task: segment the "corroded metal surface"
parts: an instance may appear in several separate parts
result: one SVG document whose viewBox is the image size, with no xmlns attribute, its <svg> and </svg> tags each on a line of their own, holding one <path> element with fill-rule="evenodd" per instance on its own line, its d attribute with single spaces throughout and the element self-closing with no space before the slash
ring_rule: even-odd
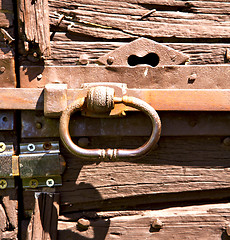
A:
<svg viewBox="0 0 230 240">
<path fill-rule="evenodd" d="M 14 130 L 14 112 L 12 111 L 7 111 L 3 110 L 1 111 L 0 112 L 0 128 L 1 132 L 3 130 Z"/>
<path fill-rule="evenodd" d="M 128 88 L 149 89 L 226 89 L 230 89 L 230 65 L 186 65 L 155 67 L 155 68 L 148 66 L 125 67 L 119 66 L 100 66 L 90 65 L 88 66 L 22 66 L 20 69 L 20 82 L 22 88 L 43 88 L 48 83 L 62 83 L 67 84 L 69 89 L 80 88 L 85 83 L 110 82 L 127 84 Z M 42 78 L 36 78 L 41 74 L 42 74 Z M 194 80 L 194 74 L 196 74 L 196 78 Z"/>
<path fill-rule="evenodd" d="M 60 176 L 63 172 L 63 160 L 60 156 L 59 143 L 57 142 L 37 142 L 33 143 L 24 143 L 20 144 L 20 151 L 21 153 L 18 158 L 20 171 L 20 177 L 22 178 L 23 188 L 32 188 L 48 186 L 49 187 L 60 186 L 62 182 Z"/>
<path fill-rule="evenodd" d="M 0 59 L 0 87 L 3 88 L 9 88 L 16 87 L 16 82 L 15 67 L 15 63 L 13 58 L 7 58 L 3 59 Z"/>
<path fill-rule="evenodd" d="M 161 122 L 159 117 L 156 111 L 149 105 L 145 102 L 139 99 L 133 97 L 125 96 L 121 98 L 114 98 L 114 103 L 122 103 L 128 106 L 130 106 L 142 111 L 149 116 L 153 127 L 151 135 L 149 139 L 145 144 L 140 147 L 136 149 L 85 149 L 78 146 L 74 144 L 70 136 L 69 129 L 69 123 L 71 115 L 75 112 L 80 111 L 84 108 L 85 100 L 84 98 L 80 98 L 75 101 L 69 106 L 67 108 L 62 114 L 60 119 L 60 123 L 59 130 L 61 139 L 66 148 L 73 154 L 79 157 L 93 159 L 99 159 L 106 160 L 104 159 L 112 160 L 123 159 L 127 159 L 131 157 L 138 157 L 142 156 L 151 150 L 155 146 L 159 139 L 161 130 Z M 98 89 L 104 92 L 104 87 L 98 87 Z M 102 94 L 104 97 L 106 101 L 106 95 Z M 86 98 L 86 101 L 90 99 Z M 110 105 L 110 102 L 107 103 Z M 96 100 L 97 102 L 97 95 Z"/>
<path fill-rule="evenodd" d="M 88 91 L 86 100 L 87 104 L 87 109 L 90 111 L 98 113 L 103 113 L 110 112 L 114 107 L 114 99 L 113 101 L 115 91 L 113 90 L 115 89 L 103 86 L 98 86 L 100 87 L 94 87 L 92 88 Z"/>
<path fill-rule="evenodd" d="M 158 112 L 162 123 L 162 131 L 161 136 L 230 136 L 230 112 L 189 112 L 179 111 L 177 112 Z M 140 112 L 127 112 L 126 116 L 118 118 L 92 118 L 80 116 L 72 116 L 70 123 L 70 135 L 74 137 L 95 136 L 149 136 L 151 133 L 151 123 L 150 119 Z M 34 138 L 55 137 L 59 137 L 59 133 L 57 130 L 59 126 L 59 118 L 45 118 L 42 111 L 37 112 L 33 111 L 22 111 L 22 125 L 21 134 L 22 138 Z"/>
<path fill-rule="evenodd" d="M 135 97 L 139 98 L 145 101 L 149 104 L 155 109 L 161 111 L 230 111 L 230 89 L 195 89 L 197 90 L 188 89 L 127 89 L 125 94 Z M 14 89 L 6 89 L 0 88 L 0 109 L 5 110 L 5 109 L 18 110 L 44 110 L 44 98 L 43 89 L 39 88 L 29 89 L 22 88 Z M 72 103 L 76 98 L 86 97 L 87 91 L 83 89 L 67 89 L 67 101 L 68 105 Z M 121 105 L 117 108 L 115 105 L 115 109 L 118 115 L 124 111 L 134 110 L 128 106 Z M 62 110 L 61 108 L 59 115 Z"/>
<path fill-rule="evenodd" d="M 67 106 L 67 85 L 65 84 L 48 84 L 45 86 L 44 93 L 44 115 L 48 117 L 55 117 L 59 115 Z"/>
<path fill-rule="evenodd" d="M 15 186 L 13 175 L 14 171 L 14 167 L 13 160 L 14 150 L 13 145 L 12 143 L 8 143 L 0 142 L 0 189 L 10 188 L 14 188 Z"/>
<path fill-rule="evenodd" d="M 140 38 L 136 40 L 123 46 L 118 48 L 99 58 L 98 62 L 104 65 L 111 65 L 128 66 L 130 65 L 129 60 L 131 56 L 143 57 L 149 54 L 155 54 L 149 57 L 151 58 L 146 60 L 149 65 L 154 64 L 155 66 L 172 65 L 177 65 L 185 63 L 189 59 L 188 55 L 182 53 L 164 45 L 148 39 L 144 38 Z"/>
</svg>

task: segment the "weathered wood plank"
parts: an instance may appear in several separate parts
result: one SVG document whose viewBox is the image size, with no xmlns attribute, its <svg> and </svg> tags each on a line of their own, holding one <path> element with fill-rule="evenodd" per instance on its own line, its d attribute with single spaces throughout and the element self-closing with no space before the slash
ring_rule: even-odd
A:
<svg viewBox="0 0 230 240">
<path fill-rule="evenodd" d="M 98 38 L 111 39 L 133 39 L 139 37 L 149 37 L 153 38 L 160 37 L 165 37 L 169 38 L 173 37 L 180 38 L 228 38 L 229 34 L 229 27 L 225 26 L 212 26 L 214 25 L 205 26 L 194 24 L 194 23 L 190 25 L 186 24 L 164 23 L 160 23 L 152 21 L 136 21 L 126 20 L 120 19 L 116 17 L 106 17 L 101 17 L 93 18 L 89 25 L 89 21 L 81 22 L 73 22 L 65 20 L 60 25 L 70 32 L 77 34 L 82 34 L 86 36 Z M 55 24 L 59 16 L 51 18 L 51 24 Z"/>
<path fill-rule="evenodd" d="M 12 26 L 13 22 L 13 14 L 9 13 L 5 13 L 1 12 L 1 9 L 0 12 L 0 28 L 10 28 L 8 27 Z"/>
<path fill-rule="evenodd" d="M 99 38 L 111 39 L 122 38 L 121 34 L 128 34 L 132 37 L 138 36 L 149 37 L 166 37 L 189 38 L 228 38 L 229 30 L 229 23 L 230 19 L 228 13 L 230 8 L 230 4 L 226 2 L 178 1 L 160 1 L 156 2 L 138 1 L 93 1 L 93 0 L 85 2 L 80 0 L 74 2 L 70 0 L 63 3 L 59 1 L 55 1 L 49 0 L 51 12 L 50 16 L 51 24 L 55 26 L 61 13 L 66 16 L 60 25 L 61 28 L 65 28 L 69 31 L 78 34 Z M 156 9 L 149 17 L 143 18 L 148 12 L 149 9 Z M 144 19 L 149 21 L 140 21 Z M 116 37 L 113 33 L 118 34 Z M 108 37 L 106 33 L 108 31 Z"/>
<path fill-rule="evenodd" d="M 20 35 L 19 37 L 22 42 L 23 40 L 25 51 L 27 52 L 30 50 L 34 52 L 38 55 L 45 58 L 50 55 L 50 40 L 49 21 L 49 17 L 48 0 L 37 1 L 25 0 L 18 0 L 18 11 L 19 31 Z M 29 43 L 33 45 L 32 48 Z"/>
<path fill-rule="evenodd" d="M 0 3 L 0 28 L 8 28 L 13 25 L 14 16 L 13 9 L 13 1 L 11 0 L 1 0 Z"/>
<path fill-rule="evenodd" d="M 227 12 L 230 6 L 229 1 L 187 1 L 165 0 L 117 0 L 119 1 L 111 0 L 107 1 L 99 0 L 78 0 L 76 1 L 72 0 L 68 0 L 64 2 L 59 0 L 57 1 L 53 0 L 49 0 L 50 8 L 59 9 L 60 11 L 70 9 L 68 10 L 73 10 L 80 9 L 86 7 L 91 8 L 95 7 L 97 8 L 104 7 L 104 11 L 106 12 L 106 6 L 108 10 L 117 8 L 124 9 L 124 11 L 130 11 L 127 9 L 142 9 L 142 10 L 156 7 L 156 10 L 161 10 L 164 6 L 163 10 L 174 11 L 190 12 L 190 13 L 198 11 L 198 9 L 202 9 L 202 10 L 206 9 L 206 12 L 212 13 Z"/>
<path fill-rule="evenodd" d="M 56 33 L 54 39 L 51 43 L 52 54 L 46 62 L 46 64 L 51 65 L 64 65 L 79 64 L 79 57 L 84 54 L 88 55 L 90 63 L 95 63 L 99 57 L 100 57 L 117 48 L 127 43 L 123 42 L 93 42 L 71 41 L 71 37 L 69 37 L 64 33 Z M 188 54 L 190 58 L 189 64 L 221 64 L 226 63 L 229 61 L 226 57 L 226 51 L 230 48 L 230 44 L 202 44 L 180 43 L 165 43 L 165 45 L 182 52 Z"/>
<path fill-rule="evenodd" d="M 161 137 L 158 148 L 154 150 L 144 158 L 126 162 L 102 162 L 98 164 L 78 159 L 67 153 L 65 149 L 61 149 L 67 163 L 67 167 L 63 177 L 63 186 L 58 189 L 61 195 L 61 212 L 68 212 L 77 210 L 101 208 L 105 207 L 110 208 L 115 205 L 121 207 L 126 207 L 141 203 L 136 200 L 141 197 L 142 204 L 172 201 L 195 200 L 199 200 L 204 192 L 206 199 L 220 199 L 229 194 L 230 181 L 229 172 L 229 146 L 222 144 L 223 138 L 213 137 Z M 129 138 L 111 138 L 89 137 L 89 147 L 128 148 L 132 148 L 137 147 L 143 144 L 146 138 L 137 138 L 133 137 Z M 26 191 L 24 195 L 25 206 L 30 209 L 29 203 L 31 203 L 30 191 Z M 219 191 L 218 194 L 211 191 L 207 193 L 207 190 Z M 186 197 L 186 192 L 192 194 Z M 225 192 L 220 190 L 225 188 Z M 161 197 L 163 193 L 166 197 Z"/>
<path fill-rule="evenodd" d="M 223 204 L 216 204 L 196 206 L 180 207 L 171 208 L 159 210 L 137 211 L 133 211 L 127 212 L 123 211 L 106 213 L 108 212 L 99 213 L 95 212 L 95 218 L 90 218 L 90 226 L 88 230 L 80 232 L 76 227 L 76 219 L 80 219 L 76 214 L 75 218 L 61 217 L 58 225 L 59 231 L 59 238 L 62 239 L 66 238 L 73 239 L 94 239 L 96 240 L 103 239 L 107 240 L 112 239 L 120 239 L 124 240 L 132 239 L 136 240 L 145 239 L 155 239 L 159 240 L 174 239 L 201 239 L 205 240 L 224 239 L 228 239 L 226 228 L 230 220 L 230 216 L 229 212 L 230 208 L 229 203 Z M 163 226 L 157 229 L 153 227 L 153 222 L 157 220 L 162 222 Z M 87 216 L 87 212 L 85 212 L 82 216 Z"/>
<path fill-rule="evenodd" d="M 33 212 L 30 222 L 27 229 L 27 238 L 25 239 L 31 240 L 35 240 L 39 239 L 44 240 L 56 240 L 57 238 L 57 224 L 59 212 L 59 208 L 57 207 L 59 203 L 59 194 L 54 193 L 42 192 L 39 192 L 35 193 L 35 200 Z"/>
<path fill-rule="evenodd" d="M 17 239 L 18 227 L 18 210 L 17 191 L 15 190 L 10 189 L 8 190 L 1 190 L 0 195 L 0 217 L 1 221 L 0 226 L 0 238 L 3 239 Z"/>
<path fill-rule="evenodd" d="M 14 55 L 14 53 L 11 47 L 5 43 L 1 42 L 1 39 L 0 42 L 0 59 L 9 59 L 9 58 L 13 59 Z M 13 68 L 12 71 L 14 71 Z"/>
<path fill-rule="evenodd" d="M 70 14 L 72 17 L 72 21 L 80 22 L 84 23 L 84 21 L 90 24 L 92 19 L 90 18 L 105 17 L 114 17 L 116 16 L 121 19 L 128 20 L 136 20 L 134 21 L 142 20 L 146 20 L 150 21 L 167 23 L 186 24 L 190 25 L 196 23 L 200 25 L 226 26 L 228 26 L 230 19 L 228 15 L 222 14 L 211 14 L 193 13 L 191 12 L 187 13 L 183 11 L 158 11 L 154 9 L 150 11 L 139 5 L 129 5 L 125 7 L 125 4 L 121 5 L 116 2 L 113 3 L 113 6 L 109 6 L 104 4 L 102 5 L 99 1 L 97 5 L 84 5 L 76 7 L 76 9 L 69 8 L 67 9 L 59 7 L 58 9 L 51 7 L 51 11 L 55 12 L 50 14 L 52 17 L 54 13 L 62 13 L 66 15 Z"/>
</svg>

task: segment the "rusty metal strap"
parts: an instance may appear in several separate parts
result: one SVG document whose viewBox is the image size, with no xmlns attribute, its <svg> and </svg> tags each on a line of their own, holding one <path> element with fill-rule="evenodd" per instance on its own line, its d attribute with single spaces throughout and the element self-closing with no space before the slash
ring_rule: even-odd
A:
<svg viewBox="0 0 230 240">
<path fill-rule="evenodd" d="M 193 89 L 195 90 L 189 89 L 127 89 L 127 95 L 139 98 L 145 101 L 149 104 L 155 109 L 159 111 L 230 111 L 230 89 Z M 0 88 L 0 109 L 3 110 L 9 109 L 22 110 L 44 110 L 44 90 L 40 88 L 29 89 L 23 88 L 19 89 L 11 88 Z M 67 96 L 66 100 L 68 105 L 72 103 L 75 99 L 86 96 L 86 90 L 82 89 L 68 89 L 66 92 Z M 122 110 L 130 110 L 129 107 L 122 106 Z M 54 105 L 59 104 L 59 102 L 53 102 Z M 60 108 L 60 112 L 64 110 Z"/>
<path fill-rule="evenodd" d="M 69 89 L 81 88 L 82 84 L 99 82 L 122 83 L 127 84 L 128 88 L 167 89 L 230 89 L 230 65 L 186 65 L 150 67 L 146 65 L 142 65 L 134 67 L 120 66 L 100 66 L 90 65 L 88 66 L 22 66 L 20 69 L 20 86 L 23 88 L 44 88 L 47 83 L 56 83 L 67 84 Z"/>
</svg>

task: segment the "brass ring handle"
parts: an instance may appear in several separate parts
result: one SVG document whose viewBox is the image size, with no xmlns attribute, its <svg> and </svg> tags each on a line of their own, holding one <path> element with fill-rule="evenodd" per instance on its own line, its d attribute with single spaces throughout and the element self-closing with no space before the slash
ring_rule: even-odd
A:
<svg viewBox="0 0 230 240">
<path fill-rule="evenodd" d="M 139 157 L 145 154 L 155 146 L 158 141 L 160 137 L 161 129 L 161 122 L 159 117 L 156 111 L 148 104 L 144 101 L 140 99 L 133 97 L 128 96 L 124 96 L 121 98 L 114 97 L 113 102 L 118 104 L 122 103 L 126 105 L 137 109 L 145 113 L 150 117 L 153 127 L 151 135 L 148 141 L 140 147 L 135 149 L 85 149 L 78 146 L 74 144 L 70 136 L 69 129 L 69 124 L 70 118 L 73 113 L 77 111 L 81 111 L 85 104 L 85 98 L 80 98 L 75 101 L 64 110 L 61 116 L 59 129 L 60 133 L 60 137 L 63 143 L 68 150 L 73 154 L 77 156 L 82 158 L 95 159 L 106 159 L 111 160 L 128 158 L 133 157 Z"/>
</svg>

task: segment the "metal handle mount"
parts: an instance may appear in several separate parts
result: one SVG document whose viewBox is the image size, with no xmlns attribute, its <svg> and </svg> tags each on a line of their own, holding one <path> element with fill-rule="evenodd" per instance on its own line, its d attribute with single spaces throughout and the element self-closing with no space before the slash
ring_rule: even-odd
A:
<svg viewBox="0 0 230 240">
<path fill-rule="evenodd" d="M 60 120 L 60 124 L 59 128 L 60 134 L 61 139 L 66 148 L 73 154 L 81 158 L 107 160 L 105 159 L 112 160 L 121 159 L 135 157 L 139 157 L 145 154 L 153 148 L 159 140 L 161 131 L 161 122 L 159 117 L 156 111 L 148 104 L 144 101 L 140 99 L 133 97 L 128 96 L 118 97 L 114 97 L 114 89 L 109 87 L 99 86 L 90 89 L 88 93 L 86 98 L 80 98 L 76 100 L 65 109 L 62 114 Z M 71 115 L 75 112 L 83 110 L 85 108 L 89 109 L 89 110 L 102 113 L 113 109 L 115 104 L 120 104 L 120 103 L 137 109 L 143 112 L 149 116 L 151 120 L 153 128 L 151 135 L 148 141 L 140 147 L 135 149 L 85 149 L 78 146 L 74 144 L 70 136 L 69 129 L 69 123 Z"/>
</svg>

